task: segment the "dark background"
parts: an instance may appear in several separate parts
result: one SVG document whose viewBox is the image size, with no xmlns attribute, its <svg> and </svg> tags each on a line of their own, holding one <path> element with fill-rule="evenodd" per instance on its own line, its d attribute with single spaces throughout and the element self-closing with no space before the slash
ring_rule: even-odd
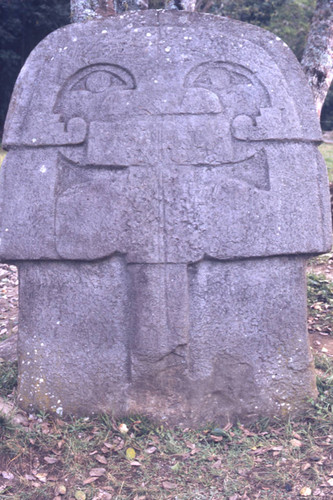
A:
<svg viewBox="0 0 333 500">
<path fill-rule="evenodd" d="M 1 136 L 10 98 L 16 78 L 29 53 L 47 34 L 64 25 L 70 23 L 70 0 L 0 0 L 0 86 L 1 90 L 0 109 L 0 138 Z M 282 38 L 291 48 L 300 61 L 302 55 L 316 0 L 260 0 L 226 0 L 222 4 L 221 0 L 199 0 L 198 10 L 223 15 L 261 26 L 272 31 Z M 333 89 L 331 88 L 322 111 L 321 123 L 323 130 L 333 130 Z M 150 5 L 154 8 L 163 8 L 164 4 L 161 0 L 151 0 Z"/>
</svg>

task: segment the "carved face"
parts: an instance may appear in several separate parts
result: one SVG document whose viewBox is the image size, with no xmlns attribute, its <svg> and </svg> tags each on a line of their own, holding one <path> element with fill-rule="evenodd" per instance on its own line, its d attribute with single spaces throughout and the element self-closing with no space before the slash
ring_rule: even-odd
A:
<svg viewBox="0 0 333 500">
<path fill-rule="evenodd" d="M 62 152 L 66 158 L 81 165 L 123 167 L 134 165 L 150 165 L 160 161 L 196 166 L 232 164 L 248 160 L 262 149 L 262 145 L 248 144 L 235 138 L 234 121 L 240 111 L 254 124 L 262 109 L 270 106 L 269 94 L 257 77 L 241 65 L 216 61 L 199 64 L 187 73 L 182 84 L 176 87 L 170 81 L 170 87 L 159 89 L 158 80 L 152 82 L 152 93 L 147 92 L 147 88 L 142 89 L 136 79 L 127 68 L 116 65 L 99 63 L 79 70 L 67 81 L 58 96 L 54 111 L 67 126 L 74 119 L 84 119 L 88 132 L 86 143 L 81 147 L 69 147 Z M 129 130 L 135 131 L 135 137 L 131 134 Z"/>
<path fill-rule="evenodd" d="M 316 115 L 310 111 L 311 96 L 304 93 L 303 74 L 281 43 L 265 33 L 262 40 L 256 29 L 213 16 L 189 16 L 183 13 L 162 13 L 150 11 L 143 15 L 134 13 L 104 21 L 69 26 L 51 35 L 32 54 L 17 85 L 4 136 L 4 143 L 13 149 L 8 156 L 15 165 L 7 176 L 20 174 L 20 195 L 7 196 L 4 206 L 9 214 L 2 213 L 4 222 L 20 216 L 19 230 L 5 232 L 1 240 L 11 258 L 34 257 L 92 260 L 120 253 L 131 263 L 185 263 L 198 261 L 206 256 L 216 259 L 252 257 L 293 253 L 314 253 L 313 236 L 322 223 L 321 203 L 305 204 L 304 200 L 318 198 L 318 180 L 323 174 L 313 174 L 314 164 L 319 166 L 313 141 L 321 140 Z M 30 205 L 24 212 L 14 204 L 15 196 Z M 26 179 L 30 181 L 29 192 L 25 193 Z M 294 91 L 287 81 L 291 73 Z M 22 251 L 21 240 L 29 242 Z"/>
</svg>

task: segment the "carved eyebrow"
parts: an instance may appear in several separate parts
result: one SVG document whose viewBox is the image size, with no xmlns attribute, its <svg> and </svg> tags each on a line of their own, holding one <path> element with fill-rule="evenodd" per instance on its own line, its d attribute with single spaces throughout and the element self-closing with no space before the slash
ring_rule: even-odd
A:
<svg viewBox="0 0 333 500">
<path fill-rule="evenodd" d="M 105 90 L 112 87 L 117 88 L 129 88 L 127 82 L 122 78 L 113 72 L 101 70 L 96 70 L 91 72 L 84 76 L 75 83 L 70 89 L 71 91 L 80 90 L 86 90 L 95 93 L 103 92 Z"/>
<path fill-rule="evenodd" d="M 196 86 L 200 86 L 200 79 L 203 78 L 203 79 L 208 78 L 218 71 L 224 72 L 227 76 L 228 73 L 230 78 L 234 75 L 238 75 L 238 78 L 251 81 L 253 79 L 253 75 L 251 71 L 244 67 L 238 64 L 221 61 L 207 61 L 209 62 L 202 63 L 192 68 L 188 73 L 185 78 L 184 85 L 185 87 Z"/>
<path fill-rule="evenodd" d="M 117 87 L 117 85 L 112 85 L 116 82 L 118 82 L 118 88 L 127 89 L 136 89 L 136 84 L 134 76 L 128 69 L 118 65 L 105 63 L 97 63 L 80 69 L 69 78 L 62 90 L 81 90 L 80 85 L 82 85 L 82 89 L 85 89 L 87 79 L 92 75 L 100 74 L 102 79 L 102 75 L 109 75 L 110 81 L 110 87 L 114 86 Z"/>
</svg>

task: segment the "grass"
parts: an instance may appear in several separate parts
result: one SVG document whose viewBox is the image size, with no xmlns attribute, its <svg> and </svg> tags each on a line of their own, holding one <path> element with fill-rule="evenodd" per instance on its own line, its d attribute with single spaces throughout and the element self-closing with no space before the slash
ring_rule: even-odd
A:
<svg viewBox="0 0 333 500">
<path fill-rule="evenodd" d="M 239 424 L 215 430 L 211 425 L 198 430 L 188 429 L 171 429 L 154 424 L 145 418 L 137 416 L 116 421 L 107 414 L 91 419 L 73 419 L 62 420 L 45 415 L 30 416 L 29 424 L 25 427 L 12 425 L 0 421 L 0 470 L 4 471 L 6 477 L 0 483 L 0 498 L 20 500 L 48 500 L 56 497 L 59 491 L 67 491 L 59 498 L 112 499 L 175 499 L 218 500 L 230 498 L 267 499 L 295 499 L 304 487 L 310 488 L 313 494 L 329 499 L 331 490 L 329 483 L 332 471 L 333 438 L 332 433 L 333 375 L 333 362 L 326 356 L 317 356 L 319 399 L 311 403 L 307 412 L 299 419 L 286 421 L 274 420 L 261 420 L 249 427 Z M 120 433 L 119 424 L 125 424 L 127 432 Z"/>
<path fill-rule="evenodd" d="M 17 385 L 17 363 L 7 362 L 0 362 L 0 396 L 4 397 L 9 395 Z"/>
<path fill-rule="evenodd" d="M 6 153 L 0 146 L 0 168 L 1 166 L 1 165 L 5 157 Z"/>
<path fill-rule="evenodd" d="M 327 279 L 325 275 L 321 274 L 317 275 L 312 273 L 308 275 L 308 324 L 309 332 L 317 331 L 331 335 L 333 335 L 333 282 Z"/>
<path fill-rule="evenodd" d="M 315 359 L 319 395 L 317 401 L 310 401 L 308 409 L 302 416 L 288 421 L 263 419 L 250 426 L 239 424 L 219 429 L 209 425 L 201 429 L 171 429 L 153 423 L 141 416 L 134 416 L 121 420 L 116 420 L 107 414 L 92 419 L 84 418 L 59 419 L 46 414 L 30 415 L 24 425 L 17 425 L 9 418 L 0 414 L 0 499 L 15 500 L 74 500 L 162 500 L 166 499 L 189 500 L 257 499 L 266 500 L 293 500 L 311 492 L 310 498 L 332 499 L 333 477 L 333 359 L 319 354 Z M 323 275 L 310 274 L 308 285 L 309 295 L 310 329 L 333 332 L 333 284 Z M 15 395 L 17 371 L 16 364 L 1 362 L 0 367 L 0 396 L 6 397 Z M 333 177 L 333 145 L 322 145 L 321 150 L 326 160 L 330 173 Z M 5 153 L 0 150 L 0 165 Z"/>
<path fill-rule="evenodd" d="M 331 184 L 333 181 L 333 144 L 327 144 L 323 143 L 319 148 L 320 151 L 327 165 L 329 180 Z"/>
<path fill-rule="evenodd" d="M 167 499 L 190 500 L 257 499 L 268 500 L 297 499 L 311 490 L 311 498 L 332 499 L 333 475 L 333 358 L 320 354 L 315 357 L 319 395 L 316 401 L 309 401 L 308 408 L 301 416 L 285 421 L 278 419 L 263 419 L 247 426 L 239 423 L 219 429 L 210 424 L 200 429 L 180 429 L 157 425 L 140 415 L 118 420 L 107 414 L 92 418 L 73 418 L 61 419 L 45 414 L 31 415 L 23 425 L 16 425 L 6 417 L 0 417 L 0 475 L 0 499 L 25 500 L 76 500 L 162 500 Z M 309 278 L 309 307 L 331 305 L 332 297 L 332 285 L 325 277 L 312 274 Z M 15 384 L 16 364 L 2 363 L 0 367 L 0 382 L 3 394 L 10 395 Z M 323 321 L 320 315 L 316 321 Z"/>
</svg>

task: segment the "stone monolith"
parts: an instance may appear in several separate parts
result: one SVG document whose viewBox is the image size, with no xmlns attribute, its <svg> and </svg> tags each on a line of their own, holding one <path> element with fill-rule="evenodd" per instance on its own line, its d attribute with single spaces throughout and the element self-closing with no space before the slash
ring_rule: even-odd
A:
<svg viewBox="0 0 333 500">
<path fill-rule="evenodd" d="M 19 402 L 23 408 L 82 415 L 108 411 L 117 416 L 138 412 L 172 424 L 187 425 L 255 419 L 259 416 L 285 415 L 302 409 L 307 398 L 316 396 L 313 368 L 307 340 L 305 264 L 307 257 L 329 251 L 331 244 L 329 196 L 325 165 L 317 149 L 321 133 L 309 88 L 296 58 L 282 41 L 264 30 L 225 18 L 181 12 L 149 11 L 68 26 L 49 35 L 31 54 L 18 78 L 7 117 L 4 140 L 8 153 L 1 171 L 1 260 L 18 264 L 20 284 L 19 352 Z"/>
</svg>

